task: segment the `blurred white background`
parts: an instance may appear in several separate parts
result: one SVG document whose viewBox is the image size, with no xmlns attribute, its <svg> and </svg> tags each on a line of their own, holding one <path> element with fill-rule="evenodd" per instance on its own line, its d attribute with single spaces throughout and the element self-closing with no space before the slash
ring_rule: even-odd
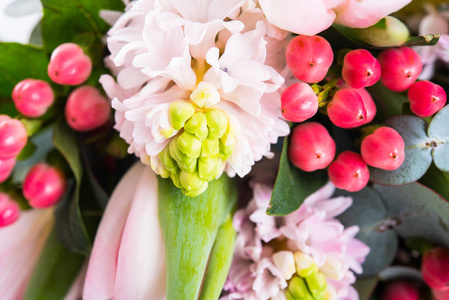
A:
<svg viewBox="0 0 449 300">
<path fill-rule="evenodd" d="M 0 0 L 0 42 L 11 42 L 28 43 L 31 32 L 42 16 L 40 9 L 40 4 L 39 0 Z M 9 15 L 13 14 L 16 17 L 7 16 L 4 11 L 7 6 L 14 2 L 16 2 L 14 6 L 10 6 L 8 13 Z"/>
</svg>

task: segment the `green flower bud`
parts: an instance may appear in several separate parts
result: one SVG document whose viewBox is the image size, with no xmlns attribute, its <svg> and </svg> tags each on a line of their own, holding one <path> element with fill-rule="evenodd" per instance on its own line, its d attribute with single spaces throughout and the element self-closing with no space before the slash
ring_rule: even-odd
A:
<svg viewBox="0 0 449 300">
<path fill-rule="evenodd" d="M 218 175 L 222 168 L 222 162 L 220 158 L 218 157 L 200 157 L 198 160 L 198 170 L 199 178 L 205 181 L 210 181 L 215 179 Z"/>
<path fill-rule="evenodd" d="M 185 131 L 194 135 L 200 139 L 202 141 L 206 139 L 208 135 L 207 121 L 206 117 L 204 113 L 195 113 L 188 121 L 184 126 Z"/>
<path fill-rule="evenodd" d="M 201 157 L 206 157 L 217 156 L 219 153 L 220 148 L 218 139 L 206 139 L 202 142 L 202 146 Z"/>
<path fill-rule="evenodd" d="M 225 146 L 226 140 L 224 142 L 221 138 L 219 141 L 219 147 L 220 151 L 219 152 L 223 161 L 226 161 L 227 159 L 232 153 L 234 149 L 235 144 L 231 144 L 230 146 Z"/>
<path fill-rule="evenodd" d="M 228 127 L 228 119 L 225 113 L 222 112 L 218 110 L 212 109 L 208 110 L 205 114 L 207 121 L 207 125 L 209 128 L 209 132 L 208 139 L 212 139 L 221 138 L 226 131 Z"/>
<path fill-rule="evenodd" d="M 326 295 L 327 283 L 325 275 L 321 272 L 316 272 L 306 277 L 305 278 L 308 288 L 310 292 L 316 300 L 324 300 Z"/>
<path fill-rule="evenodd" d="M 181 185 L 182 185 L 183 191 L 185 195 L 190 197 L 194 197 L 202 193 L 207 189 L 208 183 L 208 182 L 201 179 L 199 177 L 197 173 L 190 173 L 183 171 L 181 171 L 179 177 Z"/>
<path fill-rule="evenodd" d="M 177 139 L 177 145 L 180 151 L 185 154 L 189 157 L 193 158 L 197 158 L 200 156 L 202 143 L 201 142 L 196 136 L 191 134 L 187 132 L 183 132 Z"/>
<path fill-rule="evenodd" d="M 172 173 L 176 174 L 178 170 L 178 166 L 176 161 L 171 157 L 168 147 L 167 146 L 164 150 L 159 153 L 159 157 L 165 168 L 171 173 Z M 166 178 L 170 175 L 168 174 L 169 175 L 165 177 L 161 175 L 164 178 Z"/>
<path fill-rule="evenodd" d="M 308 288 L 304 280 L 305 279 L 303 279 L 297 276 L 295 276 L 290 280 L 288 288 L 288 293 L 285 294 L 289 294 L 287 299 L 302 300 L 318 300 L 313 298 L 313 297 L 310 293 Z"/>
<path fill-rule="evenodd" d="M 184 171 L 192 173 L 197 171 L 197 160 L 196 158 L 192 158 L 181 152 L 179 148 L 178 149 L 177 141 L 178 137 L 175 137 L 169 144 L 169 149 L 170 155 L 177 163 L 179 168 Z"/>
<path fill-rule="evenodd" d="M 202 81 L 198 85 L 195 91 L 194 90 L 190 96 L 190 99 L 199 107 L 203 108 L 207 108 L 212 106 L 216 104 L 220 101 L 220 95 L 219 93 L 213 85 L 207 82 Z"/>
<path fill-rule="evenodd" d="M 312 257 L 309 255 L 299 251 L 298 251 L 294 253 L 294 257 L 295 261 L 297 274 L 301 277 L 305 277 L 317 272 L 319 270 Z"/>
<path fill-rule="evenodd" d="M 178 188 L 182 189 L 182 186 L 180 180 L 180 172 L 181 172 L 179 169 L 177 173 L 170 173 L 170 177 L 174 185 Z"/>
<path fill-rule="evenodd" d="M 184 126 L 185 122 L 191 118 L 195 112 L 195 108 L 192 103 L 185 101 L 175 101 L 170 105 L 169 112 L 170 123 L 175 130 L 179 130 L 180 129 Z"/>
</svg>

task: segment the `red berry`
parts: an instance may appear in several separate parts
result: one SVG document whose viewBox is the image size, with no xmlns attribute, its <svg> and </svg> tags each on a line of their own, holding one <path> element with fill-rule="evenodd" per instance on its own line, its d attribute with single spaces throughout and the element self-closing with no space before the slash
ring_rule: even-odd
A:
<svg viewBox="0 0 449 300">
<path fill-rule="evenodd" d="M 360 190 L 364 188 L 369 181 L 369 171 L 367 165 L 359 154 L 349 151 L 343 151 L 337 158 L 337 160 L 331 163 L 328 169 L 328 174 L 331 181 L 337 188 L 346 190 L 351 192 L 355 192 Z"/>
<path fill-rule="evenodd" d="M 0 160 L 9 159 L 17 156 L 21 151 L 26 144 L 28 139 L 27 132 L 23 124 L 19 120 L 13 119 L 6 115 L 0 115 Z"/>
<path fill-rule="evenodd" d="M 46 208 L 55 205 L 60 200 L 66 189 L 66 180 L 64 175 L 61 170 L 44 163 L 40 163 L 35 165 L 30 169 L 25 178 L 23 184 L 23 192 L 24 196 L 32 207 L 37 208 Z"/>
<path fill-rule="evenodd" d="M 433 300 L 448 300 L 449 298 L 449 289 L 447 290 L 432 290 Z"/>
<path fill-rule="evenodd" d="M 14 156 L 13 158 L 5 159 L 0 159 L 0 183 L 4 182 L 11 174 L 15 164 L 16 160 L 16 159 Z"/>
<path fill-rule="evenodd" d="M 429 287 L 436 290 L 449 290 L 449 249 L 442 247 L 438 247 L 427 251 L 423 256 L 422 261 L 421 268 L 421 272 L 424 280 Z"/>
<path fill-rule="evenodd" d="M 12 95 L 12 98 L 18 111 L 24 115 L 30 117 L 37 117 L 41 116 L 46 113 L 47 109 L 52 105 L 54 100 L 54 96 L 53 91 L 50 85 L 46 82 L 41 80 L 29 79 L 25 79 L 17 84 L 14 88 Z"/>
<path fill-rule="evenodd" d="M 358 49 L 349 52 L 345 55 L 342 73 L 343 78 L 347 84 L 351 87 L 355 89 L 359 89 L 365 87 L 374 85 L 381 77 L 381 70 L 380 63 L 372 55 L 369 51 L 362 49 Z"/>
<path fill-rule="evenodd" d="M 313 122 L 309 122 L 298 125 L 294 128 L 291 137 L 288 151 L 288 155 L 292 163 L 301 170 L 309 172 L 326 168 L 332 161 L 335 155 L 336 146 L 334 141 L 324 126 L 319 123 Z"/>
<path fill-rule="evenodd" d="M 394 170 L 400 167 L 405 158 L 405 149 L 404 140 L 398 132 L 389 127 L 380 127 L 371 134 L 364 138 L 361 145 L 361 154 L 364 160 L 368 165 L 385 170 Z"/>
<path fill-rule="evenodd" d="M 410 102 L 410 107 L 413 113 L 421 117 L 427 117 L 431 116 L 444 107 L 447 98 L 446 93 L 442 87 L 429 81 L 420 81 L 415 83 L 414 83 L 408 92 L 408 98 Z"/>
<path fill-rule="evenodd" d="M 344 128 L 352 128 L 360 126 L 366 123 L 367 113 L 361 96 L 356 90 L 352 89 L 341 89 L 335 93 L 333 98 L 327 107 L 327 112 L 330 119 L 336 126 Z"/>
<path fill-rule="evenodd" d="M 18 204 L 10 198 L 7 194 L 0 192 L 0 228 L 10 225 L 15 222 L 19 218 L 20 214 L 20 208 Z"/>
<path fill-rule="evenodd" d="M 377 58 L 381 65 L 381 82 L 389 89 L 397 92 L 401 92 L 406 90 L 413 85 L 422 70 L 422 62 L 420 56 L 412 49 L 408 47 L 402 47 L 400 48 L 388 49 L 381 51 Z"/>
<path fill-rule="evenodd" d="M 85 55 L 81 47 L 73 43 L 60 44 L 53 52 L 48 67 L 48 75 L 54 82 L 63 85 L 78 85 L 86 81 L 90 75 L 92 70 L 92 63 L 89 57 Z"/>
<path fill-rule="evenodd" d="M 69 95 L 65 109 L 65 114 L 67 122 L 74 130 L 81 131 L 88 131 L 99 127 L 105 124 L 109 117 L 111 109 L 108 100 L 103 96 L 100 93 L 97 89 L 91 86 L 83 86 L 76 89 Z"/>
<path fill-rule="evenodd" d="M 419 292 L 415 286 L 408 282 L 404 281 L 399 281 L 388 284 L 385 289 L 383 295 L 381 299 L 386 300 L 419 300 L 420 298 Z"/>
<path fill-rule="evenodd" d="M 295 122 L 302 122 L 314 116 L 318 110 L 318 99 L 312 88 L 306 83 L 299 82 L 290 86 L 282 93 L 281 98 L 281 110 L 283 117 L 290 121 Z"/>
<path fill-rule="evenodd" d="M 323 80 L 333 62 L 333 52 L 329 43 L 323 38 L 319 36 L 297 36 L 290 41 L 286 51 L 286 60 L 288 65 L 292 71 L 293 75 L 300 80 L 309 83 L 314 83 Z"/>
<path fill-rule="evenodd" d="M 377 108 L 373 99 L 368 91 L 364 88 L 359 88 L 361 89 L 356 89 L 354 90 L 358 92 L 362 99 L 364 106 L 366 110 L 366 120 L 364 124 L 367 124 L 371 122 L 374 118 L 377 112 Z M 346 84 L 344 83 L 338 86 L 343 89 L 347 88 L 351 88 Z"/>
</svg>

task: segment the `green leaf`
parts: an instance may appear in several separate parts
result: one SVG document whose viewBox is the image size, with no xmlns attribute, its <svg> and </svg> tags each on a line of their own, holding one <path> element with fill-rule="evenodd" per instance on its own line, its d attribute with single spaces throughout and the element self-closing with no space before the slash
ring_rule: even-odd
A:
<svg viewBox="0 0 449 300">
<path fill-rule="evenodd" d="M 68 0 L 64 1 L 56 0 L 41 0 L 44 10 L 44 15 L 42 21 L 42 30 L 44 43 L 46 50 L 50 53 L 59 45 L 66 42 L 73 42 L 80 33 L 93 33 L 97 45 L 101 47 L 101 40 L 105 32 L 109 29 L 109 25 L 103 21 L 99 15 L 99 10 L 110 10 L 123 11 L 124 5 L 122 1 L 118 0 Z"/>
<path fill-rule="evenodd" d="M 233 258 L 236 232 L 232 223 L 232 217 L 230 214 L 219 230 L 213 247 L 210 256 L 201 292 L 199 299 L 202 300 L 218 299 L 221 293 L 230 268 Z"/>
<path fill-rule="evenodd" d="M 321 187 L 325 185 L 328 179 L 326 171 L 305 172 L 297 168 L 291 164 L 288 158 L 288 139 L 285 139 L 283 149 L 280 160 L 280 164 L 278 174 L 276 180 L 267 214 L 271 215 L 282 216 L 286 215 L 298 209 L 307 197 L 316 191 Z"/>
<path fill-rule="evenodd" d="M 436 192 L 449 201 L 449 173 L 440 171 L 433 163 L 429 169 L 427 173 L 420 179 L 420 182 L 427 186 Z"/>
<path fill-rule="evenodd" d="M 429 34 L 421 36 L 417 36 L 409 38 L 402 46 L 408 46 L 406 47 L 417 46 L 432 46 L 437 44 L 439 40 L 441 34 L 437 33 L 439 34 Z"/>
<path fill-rule="evenodd" d="M 439 111 L 434 117 L 430 123 L 428 129 L 428 135 L 434 143 L 432 154 L 434 162 L 437 168 L 445 172 L 449 172 L 449 106 L 446 106 Z"/>
<path fill-rule="evenodd" d="M 159 197 L 159 218 L 165 243 L 167 267 L 167 300 L 175 300 L 180 299 L 193 300 L 198 298 L 207 263 L 219 229 L 235 206 L 237 195 L 237 188 L 234 181 L 223 175 L 220 179 L 210 182 L 208 189 L 202 194 L 193 198 L 185 196 L 180 189 L 175 187 L 170 179 L 159 179 L 158 189 Z"/>
<path fill-rule="evenodd" d="M 32 141 L 28 141 L 25 146 L 21 151 L 17 157 L 17 160 L 25 160 L 29 158 L 33 155 L 36 150 L 36 146 L 34 145 Z"/>
<path fill-rule="evenodd" d="M 405 95 L 398 93 L 392 91 L 388 89 L 382 84 L 379 82 L 371 87 L 367 87 L 367 89 L 373 97 L 376 103 L 377 109 L 377 117 L 381 117 L 381 119 L 387 119 L 398 115 L 402 115 L 403 111 L 403 107 L 405 103 L 408 103 L 408 99 Z"/>
<path fill-rule="evenodd" d="M 431 153 L 432 149 L 429 145 L 429 139 L 426 133 L 427 123 L 423 120 L 415 116 L 405 115 L 394 117 L 386 121 L 385 125 L 393 128 L 401 135 L 404 140 L 405 146 L 405 159 L 402 165 L 396 170 L 390 171 L 374 168 L 370 168 L 370 180 L 376 183 L 390 185 L 400 185 L 416 181 L 423 176 L 429 167 L 432 161 Z"/>
<path fill-rule="evenodd" d="M 353 286 L 357 291 L 359 295 L 359 299 L 362 300 L 368 300 L 376 287 L 378 283 L 378 279 L 375 277 L 372 278 L 360 279 L 359 279 L 355 282 Z"/>
<path fill-rule="evenodd" d="M 0 96 L 10 98 L 14 87 L 19 82 L 27 78 L 41 79 L 49 81 L 49 78 L 47 74 L 47 67 L 49 60 L 45 53 L 42 49 L 32 46 L 28 46 L 16 43 L 0 43 Z"/>
<path fill-rule="evenodd" d="M 32 275 L 30 282 L 27 287 L 27 288 L 24 300 L 55 300 L 64 299 L 72 284 L 83 264 L 85 257 L 71 252 L 62 246 L 57 239 L 55 230 L 52 230 Z"/>
<path fill-rule="evenodd" d="M 357 238 L 367 244 L 371 249 L 362 267 L 364 271 L 362 277 L 370 277 L 375 275 L 381 270 L 387 266 L 393 261 L 397 247 L 397 238 L 395 233 L 387 228 L 383 228 L 382 223 L 389 218 L 388 212 L 383 201 L 376 192 L 367 187 L 360 191 L 355 193 L 338 190 L 335 195 L 341 195 L 353 197 L 353 205 L 338 217 L 346 227 L 354 225 L 358 225 L 360 228 Z"/>
<path fill-rule="evenodd" d="M 53 138 L 53 142 L 56 148 L 63 156 L 69 165 L 74 177 L 74 182 L 70 184 L 64 196 L 56 210 L 56 220 L 57 224 L 56 228 L 58 237 L 63 244 L 65 246 L 72 251 L 87 254 L 90 252 L 91 243 L 82 219 L 81 212 L 79 206 L 79 198 L 83 171 L 76 139 L 76 133 L 70 129 L 62 117 L 55 125 Z"/>
</svg>

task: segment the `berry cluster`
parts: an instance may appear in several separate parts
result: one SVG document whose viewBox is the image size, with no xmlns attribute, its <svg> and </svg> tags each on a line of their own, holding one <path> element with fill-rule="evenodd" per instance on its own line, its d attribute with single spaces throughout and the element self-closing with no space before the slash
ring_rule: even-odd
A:
<svg viewBox="0 0 449 300">
<path fill-rule="evenodd" d="M 373 99 L 365 88 L 376 84 L 379 80 L 386 87 L 395 92 L 403 92 L 408 90 L 408 95 L 411 111 L 421 117 L 431 116 L 440 110 L 446 103 L 446 94 L 442 87 L 429 81 L 416 81 L 422 70 L 422 63 L 418 54 L 412 49 L 408 47 L 394 48 L 383 50 L 375 58 L 368 50 L 360 49 L 343 52 L 344 56 L 341 68 L 341 78 L 335 76 L 336 68 L 329 72 L 334 58 L 331 46 L 324 38 L 317 36 L 296 36 L 289 44 L 286 51 L 287 63 L 295 77 L 301 81 L 286 87 L 281 97 L 281 112 L 284 118 L 293 122 L 303 122 L 313 117 L 319 110 L 325 114 L 334 125 L 341 128 L 350 129 L 366 125 L 374 120 L 377 110 Z M 308 172 L 329 167 L 328 172 L 331 181 L 339 188 L 354 192 L 362 189 L 369 181 L 369 166 L 386 170 L 394 170 L 400 167 L 405 158 L 404 141 L 398 132 L 391 128 L 378 125 L 367 127 L 364 132 L 370 132 L 362 140 L 360 154 L 349 151 L 342 152 L 333 163 L 335 152 L 335 143 L 324 126 L 314 122 L 308 122 L 295 127 L 292 133 L 289 153 L 290 161 L 299 168 Z"/>
<path fill-rule="evenodd" d="M 44 121 L 48 118 L 47 113 L 57 101 L 56 93 L 49 82 L 32 78 L 28 78 L 19 82 L 14 88 L 12 94 L 12 99 L 17 110 L 21 115 L 18 120 L 6 115 L 0 115 L 0 183 L 5 182 L 11 175 L 18 157 L 28 141 L 28 137 L 32 134 L 21 120 L 26 117 L 31 118 L 40 118 Z M 70 93 L 65 104 L 65 114 L 66 120 L 70 127 L 77 131 L 90 131 L 103 125 L 108 121 L 111 109 L 108 101 L 95 87 L 85 85 L 76 88 Z M 30 168 L 22 183 L 22 194 L 32 208 L 45 208 L 55 205 L 62 197 L 66 189 L 66 177 L 61 169 L 45 163 L 38 163 Z M 77 44 L 67 43 L 57 47 L 52 54 L 48 66 L 48 75 L 53 82 L 60 85 L 76 86 L 82 84 L 90 77 L 92 69 L 92 61 Z M 20 217 L 20 207 L 11 194 L 0 192 L 0 227 L 14 223 Z"/>
</svg>

